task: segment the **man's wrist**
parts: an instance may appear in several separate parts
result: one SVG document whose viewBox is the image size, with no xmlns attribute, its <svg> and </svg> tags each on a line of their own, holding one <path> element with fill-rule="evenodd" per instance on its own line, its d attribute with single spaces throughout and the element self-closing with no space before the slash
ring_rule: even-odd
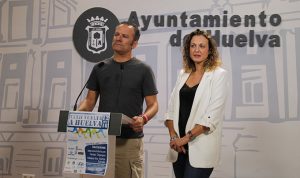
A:
<svg viewBox="0 0 300 178">
<path fill-rule="evenodd" d="M 142 117 L 144 124 L 144 125 L 147 124 L 147 123 L 149 120 L 148 116 L 146 114 L 143 114 L 139 116 Z"/>
</svg>

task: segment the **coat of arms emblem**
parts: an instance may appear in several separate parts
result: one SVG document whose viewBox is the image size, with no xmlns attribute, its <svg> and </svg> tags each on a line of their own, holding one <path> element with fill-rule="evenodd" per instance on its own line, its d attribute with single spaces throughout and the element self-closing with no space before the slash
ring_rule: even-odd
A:
<svg viewBox="0 0 300 178">
<path fill-rule="evenodd" d="M 91 19 L 87 19 L 88 23 L 89 21 L 89 26 L 88 26 L 84 29 L 87 30 L 88 34 L 88 36 L 86 46 L 87 50 L 91 52 L 99 54 L 103 51 L 105 51 L 107 47 L 106 36 L 106 32 L 109 28 L 104 24 L 106 23 L 108 19 L 104 19 L 103 17 L 99 18 L 97 15 L 94 19 L 94 17 L 91 17 Z"/>
</svg>

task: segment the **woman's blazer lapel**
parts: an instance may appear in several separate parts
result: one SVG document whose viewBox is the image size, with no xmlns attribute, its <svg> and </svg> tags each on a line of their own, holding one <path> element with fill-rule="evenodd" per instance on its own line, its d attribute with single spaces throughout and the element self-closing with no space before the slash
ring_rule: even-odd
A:
<svg viewBox="0 0 300 178">
<path fill-rule="evenodd" d="M 213 74 L 212 72 L 205 72 L 203 76 L 195 94 L 195 95 L 188 122 L 186 127 L 188 130 L 192 128 L 191 124 L 194 123 L 195 118 L 197 117 L 201 117 L 205 111 L 207 107 L 211 93 L 210 92 L 211 82 Z M 201 100 L 201 104 L 200 102 Z M 208 102 L 205 102 L 206 101 Z"/>
</svg>

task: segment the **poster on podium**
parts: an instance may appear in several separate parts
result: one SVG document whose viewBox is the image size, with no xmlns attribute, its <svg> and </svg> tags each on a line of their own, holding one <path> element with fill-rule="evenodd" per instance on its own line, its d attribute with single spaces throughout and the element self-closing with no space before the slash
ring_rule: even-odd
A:
<svg viewBox="0 0 300 178">
<path fill-rule="evenodd" d="M 108 162 L 109 147 L 108 140 L 108 133 L 110 117 L 110 113 L 84 112 L 73 111 L 69 113 L 67 124 L 67 151 L 64 172 L 69 173 L 86 174 L 90 174 L 95 175 L 104 176 L 106 173 Z"/>
</svg>

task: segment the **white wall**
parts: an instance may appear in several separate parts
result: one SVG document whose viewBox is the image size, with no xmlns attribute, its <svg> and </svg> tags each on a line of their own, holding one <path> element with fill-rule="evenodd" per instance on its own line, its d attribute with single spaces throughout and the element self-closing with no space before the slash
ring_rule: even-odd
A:
<svg viewBox="0 0 300 178">
<path fill-rule="evenodd" d="M 188 15 L 218 15 L 224 18 L 224 10 L 228 11 L 227 16 L 238 15 L 243 19 L 245 15 L 256 15 L 256 27 L 229 27 L 199 28 L 213 31 L 220 30 L 221 34 L 237 36 L 242 33 L 250 41 L 249 31 L 253 30 L 258 37 L 253 40 L 255 44 L 252 48 L 247 41 L 245 47 L 239 47 L 234 43 L 232 48 L 220 45 L 219 49 L 223 60 L 224 66 L 231 74 L 231 92 L 227 103 L 226 114 L 223 130 L 222 161 L 212 174 L 213 178 L 299 178 L 300 145 L 299 141 L 300 131 L 300 96 L 299 92 L 300 78 L 299 48 L 300 32 L 300 0 L 242 1 L 228 0 L 204 1 L 200 0 L 181 1 L 177 0 L 169 1 L 154 0 L 150 1 L 140 0 L 119 1 L 115 0 L 105 1 L 91 0 L 87 1 L 71 0 L 64 1 L 56 0 L 5 0 L 0 2 L 0 177 L 11 178 L 19 178 L 22 173 L 34 173 L 40 178 L 52 177 L 59 178 L 75 177 L 75 175 L 65 175 L 62 171 L 65 149 L 65 134 L 56 132 L 59 110 L 71 108 L 93 65 L 80 57 L 73 46 L 72 37 L 73 25 L 80 14 L 91 7 L 103 7 L 114 13 L 122 21 L 127 20 L 133 10 L 137 13 L 141 28 L 145 27 L 140 16 L 155 15 L 181 15 L 184 11 Z M 150 65 L 153 69 L 156 76 L 159 93 L 158 97 L 160 106 L 159 112 L 156 117 L 145 129 L 145 150 L 146 178 L 173 178 L 171 164 L 165 161 L 169 137 L 162 123 L 169 96 L 176 79 L 177 73 L 181 66 L 180 48 L 171 46 L 169 42 L 171 36 L 180 30 L 183 36 L 196 28 L 182 27 L 179 22 L 177 27 L 167 27 L 166 21 L 164 27 L 156 27 L 152 19 L 148 29 L 143 31 L 135 55 Z M 279 14 L 282 20 L 280 26 L 273 26 L 266 20 L 266 27 L 261 26 L 258 15 L 263 12 L 267 15 L 266 19 L 270 19 L 272 14 Z M 269 47 L 270 35 L 279 36 L 280 43 L 279 47 Z M 257 45 L 257 38 L 267 34 L 266 44 L 261 47 Z"/>
</svg>

